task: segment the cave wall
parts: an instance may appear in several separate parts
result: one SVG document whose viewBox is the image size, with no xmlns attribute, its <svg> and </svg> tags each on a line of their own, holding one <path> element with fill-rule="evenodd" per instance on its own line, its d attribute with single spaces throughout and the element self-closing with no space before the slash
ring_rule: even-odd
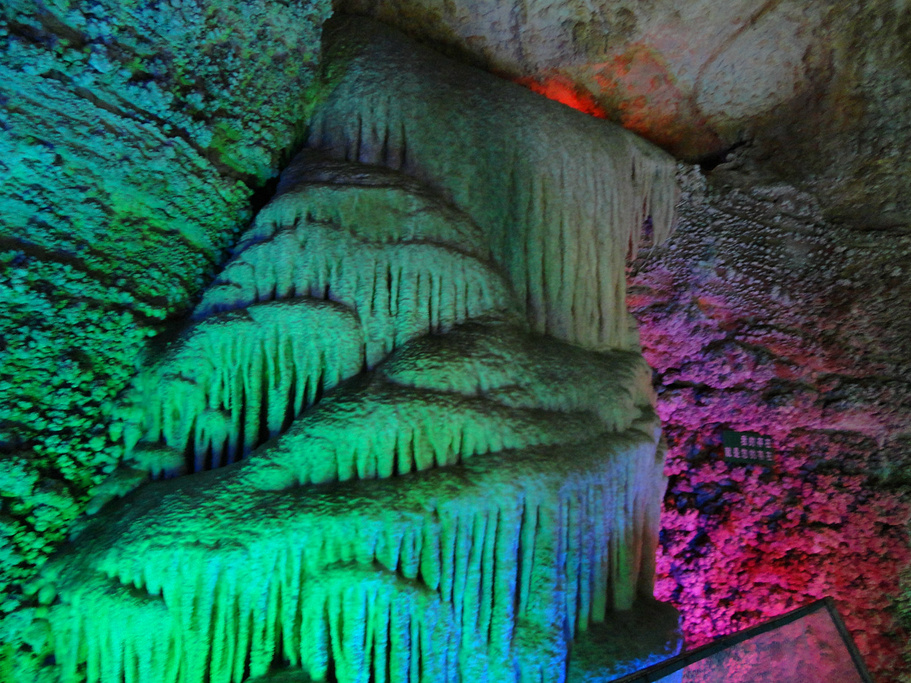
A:
<svg viewBox="0 0 911 683">
<path fill-rule="evenodd" d="M 828 595 L 834 597 L 876 680 L 898 680 L 907 636 L 896 608 L 902 573 L 908 565 L 908 430 L 911 406 L 909 322 L 897 313 L 906 307 L 910 293 L 904 273 L 911 243 L 908 237 L 828 223 L 816 198 L 782 182 L 739 188 L 725 181 L 726 167 L 719 167 L 707 182 L 700 172 L 689 174 L 676 236 L 665 246 L 645 252 L 630 268 L 630 308 L 639 321 L 643 350 L 654 370 L 660 413 L 670 444 L 666 473 L 671 477 L 663 514 L 657 595 L 680 606 L 689 643 L 700 643 Z M 776 453 L 774 466 L 733 464 L 724 457 L 722 431 L 755 432 L 772 437 Z"/>
<path fill-rule="evenodd" d="M 506 4 L 485 0 L 336 0 L 335 6 L 346 12 L 373 15 L 417 37 L 570 105 L 619 122 L 686 160 L 720 160 L 731 147 L 749 145 L 763 168 L 793 182 L 812 183 L 827 215 L 847 212 L 880 225 L 906 224 L 911 216 L 907 147 L 911 83 L 911 11 L 906 2 L 892 0 L 815 2 L 797 0 L 733 1 L 720 6 L 710 0 L 627 2 L 620 0 L 580 1 L 521 0 Z"/>
<path fill-rule="evenodd" d="M 29 639 L 38 649 L 43 635 L 25 630 L 34 609 L 22 610 L 21 584 L 49 554 L 84 507 L 90 490 L 115 469 L 123 447 L 108 430 L 111 402 L 133 374 L 148 337 L 157 334 L 168 321 L 185 312 L 251 214 L 261 188 L 276 175 L 297 140 L 319 54 L 320 28 L 331 9 L 324 2 L 185 2 L 7 2 L 0 16 L 0 164 L 3 174 L 0 203 L 0 567 L 2 667 L 14 666 L 5 657 Z"/>
<path fill-rule="evenodd" d="M 911 118 L 911 8 L 904 2 L 734 2 L 721 7 L 707 2 L 512 3 L 339 0 L 337 7 L 382 18 L 410 33 L 584 112 L 615 120 L 703 168 L 710 186 L 689 193 L 675 239 L 634 265 L 630 306 L 638 319 L 645 353 L 656 371 L 659 405 L 671 437 L 661 590 L 682 609 L 692 642 L 736 629 L 823 594 L 834 594 L 874 671 L 887 678 L 902 668 L 900 652 L 908 635 L 895 623 L 905 601 L 900 577 L 907 560 L 905 521 L 909 420 L 907 290 L 908 231 L 911 220 L 908 122 Z M 727 427 L 773 434 L 782 459 L 777 471 L 764 474 L 720 463 L 722 430 Z"/>
</svg>

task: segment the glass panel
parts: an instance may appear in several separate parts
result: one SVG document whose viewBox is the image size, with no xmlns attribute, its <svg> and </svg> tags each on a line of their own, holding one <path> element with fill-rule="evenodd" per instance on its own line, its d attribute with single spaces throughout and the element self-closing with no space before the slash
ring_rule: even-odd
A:
<svg viewBox="0 0 911 683">
<path fill-rule="evenodd" d="M 827 611 L 822 610 L 773 630 L 756 636 L 683 668 L 682 683 L 808 683 L 812 681 L 850 683 L 864 683 L 855 667 L 850 654 Z"/>
<path fill-rule="evenodd" d="M 618 683 L 832 683 L 870 683 L 870 678 L 831 601 L 824 600 L 775 619 L 765 624 L 725 638 L 691 652 L 684 653 L 655 667 L 618 679 Z"/>
</svg>

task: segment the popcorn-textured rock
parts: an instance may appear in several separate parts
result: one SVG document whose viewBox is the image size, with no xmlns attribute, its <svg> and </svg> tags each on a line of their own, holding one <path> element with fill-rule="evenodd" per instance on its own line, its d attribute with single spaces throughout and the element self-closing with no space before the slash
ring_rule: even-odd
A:
<svg viewBox="0 0 911 683">
<path fill-rule="evenodd" d="M 5 2 L 0 18 L 0 300 L 0 455 L 24 466 L 30 475 L 4 470 L 0 477 L 5 515 L 16 521 L 1 542 L 0 616 L 21 604 L 18 582 L 29 576 L 61 539 L 97 483 L 115 470 L 123 448 L 108 432 L 113 398 L 127 385 L 149 334 L 157 332 L 162 319 L 184 312 L 225 255 L 226 249 L 250 215 L 253 196 L 278 170 L 298 135 L 318 57 L 321 25 L 330 11 L 329 2 L 209 2 L 205 0 L 34 2 Z M 42 486 L 25 487 L 29 476 L 68 493 L 69 504 L 47 504 Z M 9 665 L 26 682 L 41 676 L 23 661 Z M 22 643 L 19 635 L 3 631 L 0 640 L 14 647 Z"/>
<path fill-rule="evenodd" d="M 903 670 L 901 651 L 908 639 L 890 603 L 900 594 L 900 577 L 910 559 L 906 526 L 910 511 L 901 484 L 907 472 L 911 393 L 907 371 L 911 358 L 909 320 L 894 317 L 911 295 L 907 282 L 895 273 L 911 256 L 908 236 L 856 230 L 827 222 L 815 198 L 781 182 L 744 189 L 722 183 L 725 168 L 719 167 L 710 186 L 697 170 L 684 176 L 680 226 L 673 239 L 632 265 L 629 303 L 640 324 L 644 353 L 656 370 L 658 409 L 671 441 L 667 468 L 670 482 L 663 515 L 658 595 L 680 607 L 689 645 L 735 631 L 829 594 L 834 597 L 876 680 L 897 681 Z M 773 438 L 775 469 L 733 464 L 722 459 L 722 430 L 758 432 Z"/>
</svg>

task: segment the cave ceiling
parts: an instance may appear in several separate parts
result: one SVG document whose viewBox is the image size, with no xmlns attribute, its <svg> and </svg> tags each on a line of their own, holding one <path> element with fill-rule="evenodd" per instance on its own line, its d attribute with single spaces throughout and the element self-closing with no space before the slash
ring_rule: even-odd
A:
<svg viewBox="0 0 911 683">
<path fill-rule="evenodd" d="M 509 4 L 488 0 L 336 0 L 336 11 L 372 15 L 455 55 L 581 109 L 616 120 L 683 159 L 712 167 L 736 155 L 741 162 L 723 169 L 735 182 L 746 164 L 749 176 L 769 175 L 793 182 L 800 180 L 829 206 L 829 217 L 848 222 L 862 221 L 866 228 L 906 228 L 909 220 L 907 147 L 911 104 L 911 13 L 903 0 L 872 3 L 735 0 L 731 2 L 652 0 L 643 1 L 581 0 L 560 1 L 518 0 Z"/>
</svg>

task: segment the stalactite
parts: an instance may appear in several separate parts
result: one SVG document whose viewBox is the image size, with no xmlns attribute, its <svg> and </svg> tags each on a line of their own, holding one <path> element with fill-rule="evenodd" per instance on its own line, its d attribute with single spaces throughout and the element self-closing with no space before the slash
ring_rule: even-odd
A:
<svg viewBox="0 0 911 683">
<path fill-rule="evenodd" d="M 283 424 L 313 403 L 318 387 L 349 377 L 363 369 L 365 337 L 356 317 L 350 310 L 336 304 L 306 299 L 291 299 L 213 316 L 194 325 L 137 378 L 122 413 L 128 450 L 141 440 L 192 452 L 195 471 L 216 467 L 246 455 L 267 436 L 277 435 Z M 309 330 L 319 329 L 332 342 L 324 351 Z M 310 388 L 305 398 L 304 387 Z"/>
<path fill-rule="evenodd" d="M 267 239 L 254 243 L 229 262 L 196 310 L 197 317 L 203 318 L 217 312 L 242 308 L 255 303 L 294 296 L 307 296 L 330 299 L 356 311 L 364 325 L 368 343 L 367 354 L 371 368 L 394 347 L 423 334 L 446 331 L 454 325 L 487 313 L 508 308 L 511 300 L 509 289 L 497 272 L 484 262 L 448 246 L 420 241 L 401 241 L 388 244 L 363 241 L 342 228 L 327 223 L 305 222 L 277 232 Z M 450 309 L 451 315 L 434 320 L 427 308 L 431 298 L 425 288 L 433 279 L 439 282 L 440 300 L 436 307 Z M 397 272 L 397 285 L 392 292 L 362 279 L 377 272 Z M 389 302 L 382 301 L 388 291 Z"/>
<path fill-rule="evenodd" d="M 446 196 L 485 230 L 496 262 L 506 273 L 535 330 L 592 348 L 632 348 L 625 321 L 625 257 L 640 241 L 643 223 L 650 217 L 655 242 L 663 241 L 672 230 L 676 189 L 673 159 L 625 130 L 607 125 L 484 73 L 471 74 L 428 49 L 403 43 L 396 34 L 380 25 L 344 19 L 336 27 L 326 60 L 345 65 L 326 104 L 315 114 L 308 143 L 338 159 L 383 165 L 417 176 Z M 349 142 L 353 129 L 366 120 L 375 131 L 401 130 L 402 161 L 383 153 L 379 140 L 371 140 L 354 156 Z"/>
<path fill-rule="evenodd" d="M 641 565 L 628 556 L 643 549 L 631 537 L 610 546 L 609 556 L 585 537 L 602 538 L 605 516 L 595 515 L 588 501 L 597 499 L 616 531 L 636 532 L 638 511 L 624 492 L 652 490 L 661 479 L 661 460 L 655 458 L 654 436 L 629 430 L 622 435 L 602 435 L 576 446 L 536 447 L 490 454 L 454 468 L 435 468 L 410 475 L 410 486 L 403 492 L 397 478 L 368 482 L 359 479 L 322 491 L 266 492 L 245 499 L 229 514 L 212 517 L 209 511 L 226 511 L 222 500 L 236 500 L 236 490 L 250 490 L 246 472 L 255 466 L 257 455 L 223 478 L 215 491 L 183 490 L 192 499 L 178 507 L 170 505 L 155 519 L 137 513 L 127 544 L 98 538 L 79 550 L 84 561 L 103 559 L 109 579 L 84 580 L 91 575 L 69 563 L 57 578 L 63 589 L 82 598 L 53 607 L 52 618 L 61 643 L 75 642 L 76 651 L 107 646 L 111 638 L 131 633 L 113 616 L 104 625 L 90 618 L 94 634 L 70 627 L 81 618 L 81 601 L 98 599 L 85 588 L 116 594 L 121 584 L 137 584 L 166 621 L 161 628 L 172 635 L 161 646 L 181 661 L 179 670 L 205 671 L 212 681 L 230 681 L 238 670 L 262 671 L 275 659 L 277 643 L 282 642 L 282 657 L 318 672 L 326 665 L 313 651 L 288 655 L 287 647 L 316 647 L 294 630 L 301 617 L 319 620 L 324 611 L 311 612 L 305 595 L 307 587 L 338 566 L 369 568 L 375 566 L 436 596 L 462 653 L 460 666 L 469 667 L 478 649 L 487 652 L 485 666 L 509 671 L 513 640 L 522 629 L 555 639 L 549 647 L 566 650 L 559 634 L 605 618 L 604 610 L 580 608 L 581 595 L 591 595 L 591 605 L 626 607 L 624 587 L 639 585 Z M 105 650 L 87 655 L 117 667 L 126 666 Z M 328 642 L 333 642 L 331 620 L 307 628 L 308 635 L 328 629 Z M 154 506 L 162 493 L 150 489 L 137 506 Z M 202 538 L 184 537 L 177 522 L 206 532 Z M 166 501 L 180 489 L 176 480 L 162 483 Z M 101 674 L 100 681 L 120 680 L 116 671 Z M 426 665 L 440 668 L 442 664 L 427 654 Z M 218 650 L 212 643 L 224 643 L 231 651 Z M 325 655 L 338 665 L 331 647 Z M 339 681 L 361 680 L 354 674 Z M 604 581 L 608 567 L 614 577 Z"/>
<path fill-rule="evenodd" d="M 310 150 L 304 150 L 283 173 L 276 197 L 258 214 L 252 226 L 240 239 L 234 250 L 238 254 L 251 245 L 270 238 L 283 229 L 289 229 L 300 223 L 329 223 L 348 231 L 361 240 L 378 243 L 423 242 L 449 247 L 484 260 L 489 257 L 490 250 L 483 232 L 466 213 L 457 209 L 423 185 L 404 175 L 380 167 L 336 161 Z"/>
</svg>

